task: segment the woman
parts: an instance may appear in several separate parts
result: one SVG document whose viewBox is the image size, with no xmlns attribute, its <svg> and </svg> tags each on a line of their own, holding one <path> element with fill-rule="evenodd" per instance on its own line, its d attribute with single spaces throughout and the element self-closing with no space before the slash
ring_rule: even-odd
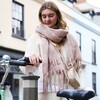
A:
<svg viewBox="0 0 100 100">
<path fill-rule="evenodd" d="M 66 29 L 66 23 L 63 21 L 61 13 L 57 6 L 52 2 L 48 1 L 50 2 L 44 2 L 39 11 L 39 19 L 41 23 L 36 29 L 36 33 L 31 36 L 27 41 L 27 45 L 25 53 L 25 56 L 29 57 L 30 63 L 34 65 L 35 66 L 26 66 L 26 73 L 32 73 L 40 76 L 39 83 L 38 81 L 39 95 L 39 100 L 51 100 L 51 99 L 55 100 L 59 100 L 59 99 L 56 95 L 55 91 L 56 91 L 61 88 L 69 87 L 67 73 L 68 69 L 74 65 L 77 72 L 79 72 L 81 59 L 80 52 L 80 51 L 77 44 L 75 40 L 72 36 L 68 31 L 68 29 Z M 40 65 L 39 60 L 42 60 L 42 62 Z"/>
</svg>

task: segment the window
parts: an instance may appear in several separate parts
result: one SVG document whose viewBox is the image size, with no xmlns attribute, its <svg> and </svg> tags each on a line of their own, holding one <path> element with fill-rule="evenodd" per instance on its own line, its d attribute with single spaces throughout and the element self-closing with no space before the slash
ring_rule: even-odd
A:
<svg viewBox="0 0 100 100">
<path fill-rule="evenodd" d="M 81 51 L 81 34 L 78 32 L 76 32 L 76 40 L 79 46 L 79 47 Z"/>
<path fill-rule="evenodd" d="M 95 92 L 96 94 L 96 73 L 92 73 L 92 85 Z"/>
<path fill-rule="evenodd" d="M 23 11 L 23 5 L 22 5 L 17 2 L 13 1 L 12 10 L 12 36 L 18 37 L 19 38 L 23 38 L 24 36 L 24 25 L 23 14 L 24 16 Z"/>
<path fill-rule="evenodd" d="M 94 40 L 92 40 L 92 64 L 96 64 L 96 41 Z"/>
<path fill-rule="evenodd" d="M 14 80 L 13 84 L 14 82 L 13 86 L 14 84 L 13 91 L 13 96 L 14 100 L 19 100 L 19 79 L 14 79 Z"/>
</svg>

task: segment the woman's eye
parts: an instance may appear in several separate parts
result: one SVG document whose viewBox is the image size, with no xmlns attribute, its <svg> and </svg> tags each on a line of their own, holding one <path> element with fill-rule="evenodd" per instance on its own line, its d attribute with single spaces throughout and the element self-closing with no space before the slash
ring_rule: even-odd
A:
<svg viewBox="0 0 100 100">
<path fill-rule="evenodd" d="M 55 14 L 51 14 L 45 15 L 43 13 L 42 18 L 51 17 L 55 16 L 53 15 Z"/>
<path fill-rule="evenodd" d="M 42 15 L 43 18 L 46 18 L 46 15 Z"/>
<path fill-rule="evenodd" d="M 50 14 L 49 17 L 53 17 L 54 15 L 55 14 Z"/>
</svg>

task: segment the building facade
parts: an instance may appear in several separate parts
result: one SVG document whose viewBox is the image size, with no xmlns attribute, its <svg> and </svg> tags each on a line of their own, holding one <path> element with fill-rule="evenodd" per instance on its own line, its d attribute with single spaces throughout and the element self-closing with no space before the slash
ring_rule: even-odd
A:
<svg viewBox="0 0 100 100">
<path fill-rule="evenodd" d="M 23 57 L 26 45 L 26 41 L 28 37 L 32 34 L 34 30 L 39 23 L 38 16 L 38 11 L 42 3 L 48 0 L 3 0 L 0 4 L 0 12 L 1 10 L 0 17 L 0 59 L 2 59 L 2 56 L 6 54 L 10 56 L 12 60 L 13 59 L 18 59 L 22 57 Z M 95 23 L 90 19 L 83 15 L 80 11 L 75 8 L 73 8 L 72 2 L 69 1 L 71 0 L 50 0 L 56 3 L 62 12 L 64 19 L 67 23 L 68 24 L 70 33 L 74 35 L 79 45 L 81 52 L 82 58 L 81 77 L 81 81 L 82 87 L 91 87 L 96 91 L 97 97 L 93 99 L 95 100 L 99 100 L 100 96 L 99 76 L 100 68 L 100 64 L 99 60 L 100 56 L 99 50 L 100 52 L 99 42 L 100 44 L 100 26 Z M 14 100 L 22 100 L 21 94 L 22 87 L 21 89 L 21 84 L 20 82 L 21 78 L 20 78 L 23 74 L 18 67 L 19 66 L 13 66 L 10 73 L 8 78 L 7 79 L 8 82 L 10 82 Z M 2 76 L 5 70 L 4 71 L 1 67 L 0 69 L 0 75 Z M 84 2 L 84 0 L 77 1 L 75 0 L 76 4 L 78 1 L 78 4 Z"/>
<path fill-rule="evenodd" d="M 0 60 L 1 60 L 3 55 L 8 55 L 12 58 L 10 59 L 18 59 L 23 57 L 25 49 L 26 44 L 26 40 L 32 33 L 33 35 L 33 31 L 36 26 L 38 22 L 38 16 L 37 18 L 38 12 L 34 9 L 37 9 L 38 11 L 41 2 L 37 2 L 33 0 L 5 0 L 0 3 L 0 12 L 1 10 L 0 17 Z M 18 67 L 19 66 L 13 66 L 11 69 L 9 74 L 5 83 L 9 83 L 11 85 L 11 89 L 13 96 L 14 100 L 19 100 L 19 95 L 20 81 L 19 81 L 22 74 L 22 73 Z M 2 78 L 2 77 L 4 74 L 5 70 L 0 66 L 0 82 Z"/>
</svg>

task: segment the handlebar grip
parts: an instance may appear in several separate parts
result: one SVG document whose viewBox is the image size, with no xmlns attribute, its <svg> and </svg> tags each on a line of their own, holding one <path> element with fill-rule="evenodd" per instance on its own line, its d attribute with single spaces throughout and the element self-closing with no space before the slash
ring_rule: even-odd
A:
<svg viewBox="0 0 100 100">
<path fill-rule="evenodd" d="M 28 65 L 29 64 L 25 61 L 14 60 L 10 60 L 9 63 L 11 65 L 24 66 Z"/>
<path fill-rule="evenodd" d="M 28 65 L 32 65 L 34 64 L 30 64 L 29 57 L 24 57 L 23 59 L 17 60 L 10 60 L 9 63 L 11 65 L 24 66 Z M 39 60 L 39 63 L 42 63 L 42 60 Z"/>
</svg>

